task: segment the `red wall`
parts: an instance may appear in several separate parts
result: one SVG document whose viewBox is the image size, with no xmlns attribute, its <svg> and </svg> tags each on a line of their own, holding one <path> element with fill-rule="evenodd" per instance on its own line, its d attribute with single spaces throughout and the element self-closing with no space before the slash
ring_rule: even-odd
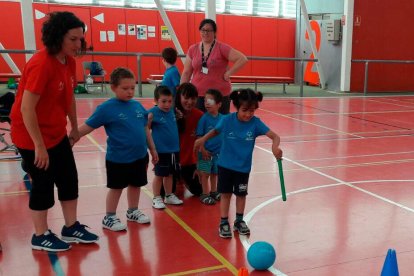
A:
<svg viewBox="0 0 414 276">
<path fill-rule="evenodd" d="M 0 2 L 0 16 L 1 20 L 0 33 L 0 41 L 5 49 L 24 49 L 24 45 L 22 25 L 21 16 L 20 3 L 16 2 Z M 21 71 L 24 66 L 25 62 L 25 55 L 19 54 L 10 54 L 10 56 L 19 68 Z M 0 54 L 0 72 L 5 73 L 12 73 L 12 71 Z M 17 16 L 19 20 L 15 20 Z"/>
<path fill-rule="evenodd" d="M 174 47 L 172 40 L 160 40 L 160 26 L 164 25 L 162 19 L 157 10 L 150 10 L 89 6 L 75 6 L 33 3 L 33 8 L 46 14 L 51 11 L 66 10 L 73 12 L 87 24 L 87 32 L 85 33 L 88 44 L 93 46 L 94 51 L 101 52 L 130 52 L 159 53 L 165 47 Z M 295 57 L 295 20 L 228 15 L 217 15 L 218 39 L 230 45 L 248 56 Z M 4 45 L 6 49 L 24 49 L 21 21 L 20 3 L 14 2 L 0 2 L 0 17 L 8 24 L 8 28 L 0 27 L 0 40 Z M 198 29 L 199 23 L 204 17 L 204 13 L 182 12 L 169 11 L 167 13 L 185 54 L 189 46 L 200 41 L 200 37 Z M 251 61 L 237 74 L 248 75 L 285 76 L 294 77 L 294 63 L 286 62 Z M 106 56 L 85 56 L 78 61 L 78 80 L 82 81 L 82 73 L 81 60 L 101 60 L 106 71 L 111 72 L 116 66 L 127 66 L 137 73 L 137 61 L 136 57 Z M 138 40 L 136 36 L 124 35 L 118 35 L 118 24 L 128 24 L 156 26 L 156 37 L 145 40 Z M 165 69 L 158 57 L 142 57 L 142 77 L 144 81 L 151 74 L 162 74 Z M 45 18 L 34 21 L 37 50 L 42 47 L 41 38 L 41 27 Z M 100 31 L 115 31 L 115 42 L 100 42 Z M 23 55 L 12 55 L 15 61 L 22 70 L 25 62 Z M 0 55 L 0 72 L 11 72 L 7 65 Z M 104 23 L 100 22 L 93 17 L 104 13 Z M 178 59 L 177 65 L 182 71 L 182 63 Z"/>
<path fill-rule="evenodd" d="M 414 49 L 413 51 L 414 40 L 413 21 L 411 13 L 413 8 L 413 0 L 370 0 L 368 5 L 367 0 L 355 0 L 354 9 L 354 19 L 353 36 L 352 59 L 371 59 L 414 60 Z M 369 64 L 368 91 L 414 91 L 414 64 L 386 64 Z M 364 63 L 352 63 L 351 72 L 351 91 L 363 91 L 364 71 Z"/>
</svg>

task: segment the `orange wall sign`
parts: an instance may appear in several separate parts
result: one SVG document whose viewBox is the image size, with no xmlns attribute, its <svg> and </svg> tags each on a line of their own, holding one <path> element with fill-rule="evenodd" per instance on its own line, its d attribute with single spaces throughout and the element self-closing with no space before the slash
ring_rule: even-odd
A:
<svg viewBox="0 0 414 276">
<path fill-rule="evenodd" d="M 309 61 L 311 62 L 307 62 L 307 63 L 304 74 L 304 81 L 312 85 L 318 86 L 320 83 L 319 76 L 318 72 L 313 69 L 317 67 L 315 66 L 314 65 L 314 61 Z M 310 21 L 311 28 L 315 35 L 316 50 L 319 52 L 321 40 L 321 33 L 320 26 L 318 22 L 313 20 L 314 21 Z M 305 33 L 305 39 L 309 41 L 310 43 L 309 35 L 307 31 Z M 311 59 L 315 58 L 314 57 L 314 53 L 312 52 L 309 57 Z"/>
</svg>

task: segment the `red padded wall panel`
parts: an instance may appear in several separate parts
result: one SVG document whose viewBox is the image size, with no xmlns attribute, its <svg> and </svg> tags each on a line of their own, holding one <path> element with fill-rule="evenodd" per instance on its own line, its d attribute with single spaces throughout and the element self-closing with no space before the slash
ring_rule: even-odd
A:
<svg viewBox="0 0 414 276">
<path fill-rule="evenodd" d="M 33 3 L 34 13 L 37 11 L 46 14 L 50 11 L 63 10 L 72 11 L 86 23 L 87 29 L 85 35 L 87 42 L 93 46 L 95 51 L 159 53 L 164 47 L 173 46 L 173 42 L 169 40 L 161 40 L 160 27 L 164 25 L 158 11 L 152 10 L 127 9 L 106 7 L 72 6 L 67 5 L 45 4 Z M 217 38 L 249 56 L 287 56 L 294 51 L 295 20 L 228 15 L 218 14 L 216 20 L 218 28 Z M 198 28 L 201 21 L 205 17 L 204 13 L 173 12 L 169 10 L 168 14 L 185 54 L 191 44 L 200 43 L 200 34 Z M 20 4 L 13 2 L 0 2 L 0 13 L 8 9 L 10 16 L 6 22 L 10 22 L 10 28 L 1 28 L 0 33 L 5 45 L 16 45 L 11 48 L 24 49 L 21 23 Z M 83 81 L 81 62 L 85 60 L 91 60 L 95 59 L 103 62 L 104 66 L 109 74 L 116 66 L 127 66 L 137 74 L 137 60 L 134 56 L 128 58 L 100 56 L 86 56 L 78 60 L 78 81 Z M 276 66 L 264 63 L 256 66 L 252 61 L 237 75 L 276 75 L 281 74 L 285 75 L 290 72 L 293 78 L 293 71 L 281 63 Z M 155 26 L 155 37 L 149 37 L 145 40 L 138 40 L 136 35 L 119 35 L 117 29 L 119 24 L 127 24 Z M 164 72 L 165 68 L 157 57 L 142 57 L 142 79 L 145 80 L 151 74 L 159 74 Z M 46 18 L 34 19 L 37 49 L 42 48 L 41 37 L 41 26 Z M 115 31 L 115 42 L 100 42 L 100 31 Z M 8 72 L 5 63 L 0 58 L 0 72 Z M 103 14 L 103 22 L 93 18 Z M 21 55 L 22 60 L 18 65 L 22 69 L 24 65 L 23 55 Z M 2 35 L 11 30 L 14 35 Z M 176 63 L 181 71 L 181 60 Z"/>
<path fill-rule="evenodd" d="M 33 3 L 33 11 L 34 25 L 35 33 L 36 49 L 41 49 L 44 47 L 41 38 L 41 30 L 43 22 L 46 20 L 46 16 L 50 11 L 50 6 L 52 5 L 37 3 Z M 39 14 L 39 18 L 36 18 L 36 14 Z M 40 15 L 45 15 L 44 17 L 40 17 Z"/>
<path fill-rule="evenodd" d="M 137 35 L 127 35 L 127 52 L 139 52 L 160 53 L 160 40 L 159 38 L 160 34 L 160 30 L 158 24 L 158 11 L 154 10 L 148 10 L 126 9 L 125 11 L 126 25 L 130 24 L 151 26 L 155 26 L 155 37 L 149 37 L 145 40 L 137 39 Z M 142 71 L 142 77 L 144 81 L 150 74 L 154 74 L 154 72 L 159 72 L 160 68 L 159 61 L 154 61 L 157 59 L 150 57 L 143 57 L 141 65 Z M 137 59 L 134 57 L 128 57 L 128 67 L 137 73 Z"/>
<path fill-rule="evenodd" d="M 255 18 L 255 20 L 252 20 L 252 26 L 251 30 L 252 36 L 251 42 L 252 46 L 252 53 L 256 56 L 274 57 L 277 53 L 278 31 L 278 23 L 275 19 L 267 18 Z M 271 61 L 266 61 L 252 60 L 250 62 L 252 67 L 252 71 L 255 75 L 268 76 L 276 75 L 278 70 L 279 62 Z"/>
<path fill-rule="evenodd" d="M 243 53 L 247 56 L 252 56 L 252 46 L 251 42 L 252 38 L 252 31 L 251 33 L 252 25 L 252 18 L 244 16 L 230 16 L 224 15 L 223 18 L 224 27 L 223 28 L 223 38 L 220 39 L 239 51 Z M 238 72 L 237 71 L 236 75 L 251 75 L 251 62 L 249 62 Z"/>
<path fill-rule="evenodd" d="M 185 55 L 188 48 L 188 41 L 189 43 L 188 34 L 188 13 L 182 12 L 176 12 L 168 11 L 167 15 L 176 34 L 182 49 Z M 160 44 L 160 53 L 164 48 L 169 47 L 176 48 L 172 40 L 164 40 L 160 39 L 160 35 L 159 34 Z M 181 73 L 183 68 L 183 64 L 180 57 L 178 58 L 176 64 Z M 158 58 L 160 65 L 160 73 L 163 73 L 165 71 L 165 67 Z M 161 16 L 159 14 L 159 26 L 167 26 L 163 21 Z"/>
<path fill-rule="evenodd" d="M 397 0 L 393 1 L 383 0 L 371 0 L 369 6 L 365 0 L 355 0 L 354 9 L 353 43 L 352 50 L 352 59 L 379 59 L 414 60 L 414 52 L 411 47 L 414 43 L 414 33 L 412 29 L 412 17 L 410 13 L 412 9 L 413 5 L 411 0 Z M 414 70 L 414 64 L 410 65 L 388 64 L 370 64 L 369 68 L 368 87 L 368 91 L 412 91 L 414 86 L 413 80 Z M 352 63 L 351 72 L 351 91 L 363 91 L 364 65 L 359 63 Z"/>
<path fill-rule="evenodd" d="M 0 29 L 0 41 L 5 49 L 23 49 L 24 47 L 22 24 L 21 18 L 20 3 L 16 2 L 5 2 L 0 4 L 1 8 L 0 9 L 1 26 Z M 25 63 L 25 54 L 10 54 L 10 57 L 19 69 L 22 71 Z M 11 73 L 12 69 L 8 65 L 0 54 L 0 72 L 5 73 Z"/>
<path fill-rule="evenodd" d="M 90 22 L 90 9 L 87 7 L 74 6 L 64 5 L 50 5 L 49 11 L 51 12 L 58 11 L 68 11 L 73 13 L 81 20 L 85 23 L 87 27 L 87 31 L 85 33 L 85 38 L 87 42 L 91 41 L 91 32 L 92 28 Z M 88 60 L 89 57 L 81 57 L 77 58 L 77 80 L 79 81 L 83 81 L 83 76 L 82 61 L 84 60 Z"/>
<path fill-rule="evenodd" d="M 97 52 L 127 52 L 127 32 L 124 36 L 118 33 L 118 24 L 125 24 L 125 9 L 118 8 L 96 7 L 90 7 L 91 40 L 90 43 L 93 47 L 93 50 Z M 106 80 L 109 81 L 110 73 L 117 67 L 127 67 L 127 56 L 99 56 L 95 55 L 93 56 L 88 56 L 89 60 L 95 60 L 100 61 L 107 72 Z M 114 41 L 109 41 L 108 31 L 115 33 Z M 105 33 L 106 41 L 101 41 L 101 32 Z"/>
<path fill-rule="evenodd" d="M 277 51 L 275 56 L 280 57 L 288 57 L 292 58 L 295 57 L 295 42 L 296 20 L 288 19 L 276 19 L 278 31 L 277 34 L 278 35 L 275 44 L 277 48 Z M 277 74 L 279 76 L 288 76 L 293 77 L 294 73 L 295 63 L 290 61 L 280 61 L 279 64 Z"/>
</svg>

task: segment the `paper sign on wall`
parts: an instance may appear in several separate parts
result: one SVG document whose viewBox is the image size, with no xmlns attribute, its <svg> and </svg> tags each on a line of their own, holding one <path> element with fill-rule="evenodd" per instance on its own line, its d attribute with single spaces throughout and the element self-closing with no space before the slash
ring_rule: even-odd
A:
<svg viewBox="0 0 414 276">
<path fill-rule="evenodd" d="M 128 24 L 128 35 L 135 35 L 136 31 L 135 33 L 135 24 Z"/>
<path fill-rule="evenodd" d="M 107 40 L 107 38 L 106 31 L 100 31 L 100 42 L 106 42 Z"/>
<path fill-rule="evenodd" d="M 114 42 L 115 40 L 115 31 L 107 31 L 108 39 L 109 42 Z"/>
<path fill-rule="evenodd" d="M 126 28 L 125 24 L 118 24 L 118 35 L 125 35 L 126 33 Z"/>
<path fill-rule="evenodd" d="M 161 26 L 161 39 L 164 40 L 171 40 L 171 36 L 168 30 L 168 27 L 166 26 Z"/>
<path fill-rule="evenodd" d="M 147 25 L 137 25 L 137 39 L 142 40 L 147 40 Z"/>
</svg>

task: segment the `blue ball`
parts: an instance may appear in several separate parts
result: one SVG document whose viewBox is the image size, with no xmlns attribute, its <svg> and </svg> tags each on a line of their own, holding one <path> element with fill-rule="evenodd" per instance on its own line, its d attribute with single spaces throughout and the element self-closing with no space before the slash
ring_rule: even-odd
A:
<svg viewBox="0 0 414 276">
<path fill-rule="evenodd" d="M 274 248 L 270 243 L 262 241 L 257 241 L 251 245 L 247 252 L 247 258 L 248 262 L 254 269 L 259 270 L 266 270 L 271 267 L 274 263 L 276 259 L 276 252 Z"/>
</svg>

